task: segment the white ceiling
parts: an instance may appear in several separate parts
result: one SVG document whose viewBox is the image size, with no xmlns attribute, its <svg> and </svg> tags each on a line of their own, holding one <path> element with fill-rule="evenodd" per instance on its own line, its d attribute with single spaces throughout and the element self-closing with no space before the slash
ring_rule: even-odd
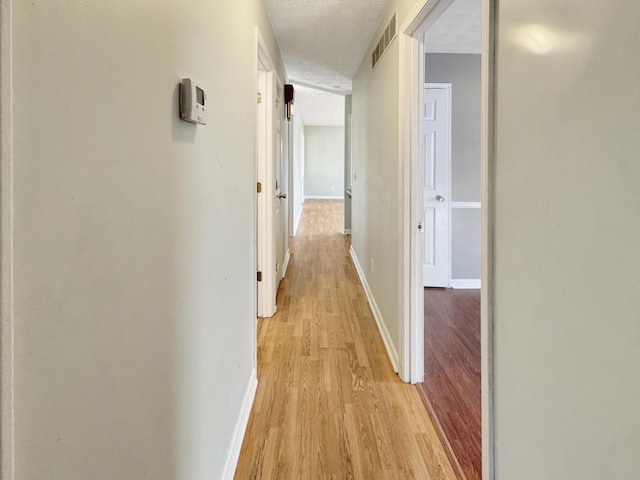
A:
<svg viewBox="0 0 640 480">
<path fill-rule="evenodd" d="M 338 95 L 296 84 L 295 87 L 295 95 L 294 110 L 296 114 L 300 115 L 304 124 L 310 126 L 344 126 L 344 113 L 345 97 L 342 95 Z"/>
<path fill-rule="evenodd" d="M 344 125 L 344 95 L 351 93 L 352 80 L 363 58 L 367 53 L 368 46 L 391 0 L 264 0 L 283 58 L 290 81 L 295 87 L 295 108 L 306 125 Z M 430 29 L 427 35 L 427 52 L 480 53 L 481 43 L 481 0 L 456 0 Z"/>
<path fill-rule="evenodd" d="M 366 52 L 371 39 L 389 4 L 389 0 L 264 0 L 289 76 L 289 81 L 295 87 L 295 105 L 307 125 L 344 125 L 344 94 L 351 94 L 352 80 Z M 315 95 L 312 86 L 318 89 Z"/>
<path fill-rule="evenodd" d="M 265 0 L 265 4 L 287 68 L 290 78 L 312 85 L 342 93 L 351 92 L 351 82 L 366 51 L 371 39 L 389 4 L 389 0 Z"/>
<path fill-rule="evenodd" d="M 425 39 L 426 52 L 476 54 L 481 54 L 482 26 L 482 0 L 455 0 L 428 30 Z"/>
</svg>

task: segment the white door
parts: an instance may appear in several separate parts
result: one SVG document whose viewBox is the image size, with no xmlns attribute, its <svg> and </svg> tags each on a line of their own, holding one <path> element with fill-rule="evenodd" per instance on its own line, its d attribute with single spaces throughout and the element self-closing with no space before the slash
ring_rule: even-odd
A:
<svg viewBox="0 0 640 480">
<path fill-rule="evenodd" d="M 269 71 L 260 69 L 258 73 L 258 99 L 256 131 L 256 151 L 258 192 L 257 197 L 258 208 L 257 223 L 257 316 L 262 317 L 272 317 L 276 310 L 277 273 L 276 268 L 276 223 L 275 212 L 280 209 L 276 206 L 275 170 L 275 156 L 277 151 L 275 122 L 276 116 L 274 109 L 275 101 L 275 75 L 273 70 Z"/>
<path fill-rule="evenodd" d="M 450 287 L 450 157 L 451 145 L 450 136 L 451 114 L 451 91 L 450 84 L 426 84 L 424 92 L 424 136 L 423 140 L 424 170 L 423 200 L 424 210 L 424 243 L 423 280 L 424 286 L 435 287 Z"/>
<path fill-rule="evenodd" d="M 257 317 L 270 316 L 271 307 L 268 299 L 269 293 L 266 280 L 267 248 L 268 229 L 267 212 L 268 205 L 263 196 L 264 188 L 267 183 L 268 139 L 268 111 L 266 101 L 268 94 L 267 72 L 258 69 L 257 76 L 258 97 L 256 113 L 256 180 L 257 186 L 256 205 L 256 244 L 257 248 L 256 255 L 256 270 L 258 275 L 257 286 Z"/>
<path fill-rule="evenodd" d="M 284 272 L 283 266 L 284 262 L 286 245 L 286 224 L 283 211 L 286 195 L 283 191 L 283 152 L 282 143 L 283 139 L 282 130 L 282 124 L 284 120 L 284 108 L 282 100 L 282 90 L 280 82 L 278 80 L 275 97 L 275 118 L 274 122 L 275 130 L 275 145 L 274 166 L 275 170 L 274 174 L 275 180 L 274 217 L 274 229 L 276 237 L 276 293 Z"/>
</svg>

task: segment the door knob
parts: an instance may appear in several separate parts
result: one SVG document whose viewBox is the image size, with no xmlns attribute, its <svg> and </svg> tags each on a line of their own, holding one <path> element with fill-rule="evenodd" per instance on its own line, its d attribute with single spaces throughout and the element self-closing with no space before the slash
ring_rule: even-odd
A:
<svg viewBox="0 0 640 480">
<path fill-rule="evenodd" d="M 445 200 L 444 196 L 438 195 L 435 197 L 436 201 L 440 202 L 444 202 Z"/>
<path fill-rule="evenodd" d="M 287 197 L 288 196 L 284 193 L 281 193 L 277 195 L 279 199 L 286 199 Z"/>
</svg>

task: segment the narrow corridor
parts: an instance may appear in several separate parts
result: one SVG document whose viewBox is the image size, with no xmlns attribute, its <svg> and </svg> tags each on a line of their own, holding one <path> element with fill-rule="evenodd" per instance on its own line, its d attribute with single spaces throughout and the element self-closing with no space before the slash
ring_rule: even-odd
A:
<svg viewBox="0 0 640 480">
<path fill-rule="evenodd" d="M 292 255 L 288 271 L 278 294 L 278 309 L 274 318 L 258 320 L 258 389 L 235 475 L 235 479 L 282 479 L 311 480 L 328 478 L 341 479 L 454 479 L 455 475 L 415 387 L 401 382 L 393 370 L 348 251 L 350 236 L 342 236 L 343 202 L 332 200 L 306 200 L 300 226 L 291 247 Z"/>
</svg>

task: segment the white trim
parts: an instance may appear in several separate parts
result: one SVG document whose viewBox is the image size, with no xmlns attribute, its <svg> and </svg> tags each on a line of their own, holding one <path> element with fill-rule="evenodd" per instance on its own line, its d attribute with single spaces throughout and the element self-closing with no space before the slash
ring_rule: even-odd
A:
<svg viewBox="0 0 640 480">
<path fill-rule="evenodd" d="M 367 298 L 375 320 L 386 348 L 389 359 L 395 372 L 398 372 L 398 355 L 394 346 L 387 328 L 365 276 L 352 245 L 349 251 Z"/>
<path fill-rule="evenodd" d="M 415 297 L 412 293 L 415 287 L 415 277 L 417 268 L 411 264 L 411 256 L 417 233 L 414 223 L 411 218 L 412 189 L 411 176 L 411 154 L 413 137 L 409 134 L 413 110 L 411 102 L 417 100 L 411 98 L 411 85 L 413 78 L 412 72 L 414 54 L 412 50 L 417 45 L 413 38 L 403 34 L 401 29 L 399 33 L 399 104 L 401 108 L 399 123 L 399 159 L 398 186 L 401 200 L 398 213 L 401 220 L 400 242 L 402 263 L 398 276 L 399 290 L 399 309 L 398 316 L 401 321 L 400 327 L 399 352 L 401 361 L 399 375 L 404 382 L 411 382 L 411 365 L 413 359 L 411 345 L 413 318 L 420 314 L 414 310 L 423 310 L 424 306 L 421 307 L 414 302 Z"/>
<path fill-rule="evenodd" d="M 481 291 L 481 368 L 482 479 L 487 480 L 495 480 L 495 431 L 494 408 L 494 334 L 493 330 L 494 318 L 493 302 L 494 288 L 493 278 L 494 244 L 494 151 L 495 130 L 494 125 L 495 51 L 496 43 L 495 36 L 498 29 L 497 0 L 482 0 L 482 11 L 481 112 L 481 167 L 482 203 L 486 207 L 481 209 L 482 221 L 482 237 L 481 256 L 482 262 L 481 280 L 484 287 Z"/>
<path fill-rule="evenodd" d="M 480 209 L 482 204 L 481 202 L 453 202 L 453 200 L 450 204 L 451 209 Z"/>
<path fill-rule="evenodd" d="M 236 424 L 234 430 L 228 452 L 222 477 L 225 480 L 233 480 L 246 430 L 249 422 L 250 415 L 255 398 L 258 384 L 257 373 L 255 369 L 253 369 Z"/>
<path fill-rule="evenodd" d="M 452 83 L 431 83 L 424 83 L 424 89 L 438 89 L 445 90 L 447 94 L 447 103 L 448 117 L 446 137 L 448 145 L 446 163 L 447 187 L 446 198 L 450 197 L 452 190 L 452 152 L 453 148 L 452 141 L 452 133 L 453 127 L 452 123 L 453 115 Z M 446 265 L 447 269 L 445 285 L 435 285 L 447 288 L 451 287 L 452 237 L 452 222 L 451 201 L 449 201 L 447 211 L 447 225 L 448 223 L 447 254 Z M 423 161 L 423 153 L 425 148 L 423 135 L 420 135 L 420 160 Z M 424 194 L 418 200 L 421 206 L 420 211 L 420 217 L 423 218 L 424 206 Z M 424 185 L 424 168 L 420 168 L 419 175 L 415 175 L 420 179 L 420 185 Z M 419 257 L 423 258 L 424 252 Z M 414 171 L 414 175 L 419 172 Z M 425 286 L 423 277 L 423 287 Z M 424 238 L 420 241 L 424 242 Z M 421 235 L 424 236 L 424 231 Z M 422 357 L 424 360 L 424 353 Z M 422 115 L 424 119 L 424 113 Z"/>
<path fill-rule="evenodd" d="M 300 161 L 299 165 L 300 173 L 300 187 L 301 185 L 300 195 L 302 199 L 301 204 L 304 202 L 305 195 L 304 190 L 304 185 L 306 162 L 306 152 L 304 127 L 305 127 L 304 123 L 302 120 L 302 116 L 300 116 L 300 120 L 301 124 L 299 132 L 300 138 L 299 137 L 300 144 L 299 149 Z"/>
<path fill-rule="evenodd" d="M 400 58 L 399 100 L 400 110 L 399 125 L 400 190 L 401 205 L 398 217 L 403 221 L 400 240 L 402 264 L 399 277 L 401 305 L 399 313 L 401 320 L 401 334 L 399 346 L 402 360 L 401 377 L 404 381 L 415 381 L 416 375 L 413 369 L 420 368 L 419 355 L 424 336 L 423 293 L 421 267 L 418 254 L 420 246 L 416 239 L 417 226 L 415 192 L 417 188 L 412 173 L 419 162 L 412 163 L 419 145 L 416 138 L 420 130 L 413 128 L 421 119 L 416 113 L 422 104 L 419 92 L 424 89 L 415 79 L 424 80 L 424 46 L 420 36 L 450 4 L 452 0 L 418 0 L 401 26 L 399 38 Z M 495 480 L 494 453 L 495 449 L 493 385 L 494 378 L 493 357 L 493 246 L 494 205 L 493 201 L 494 109 L 495 37 L 497 29 L 497 0 L 482 0 L 483 16 L 481 110 L 481 164 L 482 186 L 482 216 L 481 335 L 482 457 L 483 480 Z"/>
<path fill-rule="evenodd" d="M 0 411 L 0 479 L 5 480 L 14 480 L 14 467 L 15 452 L 14 433 L 14 319 L 13 228 L 13 88 L 12 77 L 13 71 L 12 26 L 13 0 L 0 0 L 0 186 L 0 312 L 1 318 L 0 337 Z"/>
<path fill-rule="evenodd" d="M 286 120 L 287 144 L 287 168 L 288 172 L 287 177 L 287 186 L 289 195 L 287 199 L 288 211 L 288 229 L 287 234 L 288 238 L 295 235 L 294 220 L 294 212 L 295 208 L 294 201 L 294 161 L 294 120 L 292 115 L 290 120 Z"/>
<path fill-rule="evenodd" d="M 283 266 L 282 277 L 284 278 L 286 275 L 287 270 L 290 260 L 290 251 L 288 247 L 285 254 L 284 262 L 283 260 Z"/>
<path fill-rule="evenodd" d="M 257 102 L 256 107 L 255 136 L 255 183 L 262 183 L 264 174 L 264 158 L 266 149 L 264 146 L 265 141 L 263 137 L 266 132 L 264 106 Z M 264 262 L 264 237 L 266 233 L 264 229 L 265 217 L 265 203 L 261 197 L 261 193 L 257 193 L 257 189 L 254 189 L 256 212 L 256 260 L 255 258 L 256 271 L 260 271 Z M 257 301 L 256 318 L 262 315 L 264 299 L 264 285 L 260 282 L 256 282 L 256 295 Z M 256 74 L 256 87 L 255 91 L 258 92 L 265 86 L 264 74 L 260 71 L 260 60 L 258 60 Z M 258 46 L 258 57 L 260 55 Z"/>
<path fill-rule="evenodd" d="M 266 70 L 267 71 L 273 70 L 275 64 L 272 59 L 267 45 L 258 27 L 256 25 L 255 30 L 257 38 L 258 51 L 259 59 L 262 60 Z"/>
<path fill-rule="evenodd" d="M 451 288 L 456 289 L 481 289 L 481 279 L 451 279 L 450 282 Z"/>
<path fill-rule="evenodd" d="M 351 229 L 344 229 L 343 231 L 343 235 L 347 235 L 351 234 Z"/>
<path fill-rule="evenodd" d="M 414 383 L 421 382 L 424 377 L 424 312 L 422 266 L 423 247 L 422 236 L 418 231 L 418 224 L 422 219 L 423 192 L 422 187 L 421 128 L 413 128 L 423 122 L 425 66 L 424 33 L 454 0 L 422 0 L 417 3 L 399 30 L 400 67 L 399 72 L 399 102 L 401 114 L 399 118 L 399 186 L 400 198 L 398 215 L 401 220 L 401 229 L 398 233 L 401 250 L 402 265 L 399 271 L 399 316 L 401 322 L 399 348 L 402 360 L 399 373 L 402 381 Z"/>
<path fill-rule="evenodd" d="M 283 97 L 284 87 L 278 72 L 274 70 L 275 80 L 274 101 L 275 99 L 274 114 L 274 185 L 276 196 L 274 203 L 274 227 L 276 226 L 275 217 L 275 210 L 279 212 L 280 220 L 274 233 L 275 237 L 274 241 L 276 264 L 275 294 L 274 303 L 276 302 L 279 285 L 286 272 L 286 256 L 289 249 L 289 215 L 290 211 L 289 204 L 292 195 L 285 195 L 284 200 L 280 198 L 284 188 L 288 189 L 289 151 L 287 142 L 287 156 L 285 164 L 285 151 L 284 147 L 285 136 L 288 143 L 288 122 L 284 113 L 284 101 Z M 287 187 L 282 183 L 286 172 L 287 176 Z M 281 270 L 279 261 L 281 252 L 283 253 Z M 284 205 L 287 209 L 287 215 L 284 214 Z M 278 140 L 277 131 L 281 135 Z"/>
<path fill-rule="evenodd" d="M 454 0 L 420 0 L 414 4 L 413 8 L 400 28 L 400 33 L 414 38 L 425 33 L 428 29 L 448 7 L 452 4 Z M 424 70 L 422 77 L 424 79 Z"/>
<path fill-rule="evenodd" d="M 313 199 L 318 199 L 337 200 L 344 200 L 344 196 L 317 196 L 309 195 L 304 197 L 304 200 Z"/>
<path fill-rule="evenodd" d="M 256 26 L 257 60 L 256 78 L 261 74 L 265 76 L 261 102 L 256 104 L 256 173 L 256 181 L 262 183 L 262 193 L 257 194 L 257 269 L 262 272 L 262 281 L 257 284 L 257 317 L 270 317 L 274 315 L 276 310 L 277 275 L 276 268 L 276 234 L 274 226 L 275 178 L 274 160 L 275 150 L 274 134 L 275 130 L 274 125 L 276 119 L 274 105 L 277 79 L 274 64 L 271 56 L 260 32 Z"/>
</svg>

